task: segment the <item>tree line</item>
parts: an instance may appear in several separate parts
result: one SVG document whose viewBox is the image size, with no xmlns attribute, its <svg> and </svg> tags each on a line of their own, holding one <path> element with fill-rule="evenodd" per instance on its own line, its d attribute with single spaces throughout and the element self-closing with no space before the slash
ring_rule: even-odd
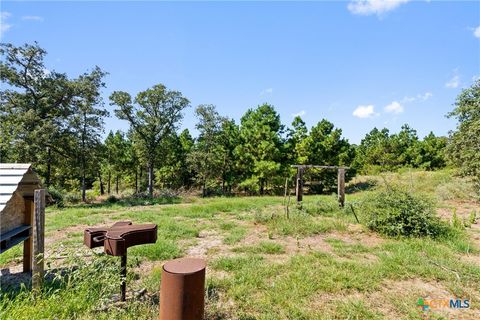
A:
<svg viewBox="0 0 480 320">
<path fill-rule="evenodd" d="M 283 125 L 273 105 L 264 104 L 248 109 L 238 122 L 220 114 L 214 105 L 205 104 L 195 107 L 197 137 L 193 137 L 187 129 L 179 131 L 184 112 L 191 102 L 179 91 L 171 90 L 159 84 L 133 95 L 123 91 L 114 91 L 107 101 L 114 108 L 115 116 L 130 123 L 127 132 L 111 131 L 103 140 L 104 119 L 109 116 L 101 96 L 107 73 L 97 67 L 75 78 L 70 78 L 64 73 L 46 69 L 44 63 L 46 52 L 36 43 L 16 47 L 11 44 L 1 44 L 0 78 L 3 85 L 0 94 L 0 162 L 32 162 L 47 186 L 67 191 L 79 191 L 85 202 L 87 189 L 96 188 L 102 194 L 113 194 L 128 189 L 137 194 L 144 193 L 152 197 L 155 189 L 201 189 L 203 195 L 241 193 L 252 194 L 276 193 L 283 189 L 286 178 L 295 176 L 291 164 L 314 164 L 350 166 L 347 178 L 359 172 L 370 172 L 374 170 L 392 170 L 405 166 L 432 170 L 452 164 L 462 167 L 468 162 L 473 162 L 471 168 L 462 172 L 478 177 L 480 171 L 478 157 L 479 117 L 479 81 L 460 95 L 451 116 L 459 120 L 458 130 L 449 137 L 438 137 L 431 133 L 421 140 L 414 129 L 405 124 L 400 132 L 392 134 L 386 129 L 373 129 L 364 137 L 359 145 L 352 144 L 342 136 L 342 130 L 324 118 L 309 130 L 301 117 L 295 117 L 290 126 Z M 307 180 L 313 181 L 310 191 L 329 192 L 335 184 L 335 173 L 327 170 L 312 170 L 307 172 Z M 465 146 L 471 151 L 465 155 Z M 464 132 L 472 132 L 472 125 L 477 134 Z"/>
</svg>

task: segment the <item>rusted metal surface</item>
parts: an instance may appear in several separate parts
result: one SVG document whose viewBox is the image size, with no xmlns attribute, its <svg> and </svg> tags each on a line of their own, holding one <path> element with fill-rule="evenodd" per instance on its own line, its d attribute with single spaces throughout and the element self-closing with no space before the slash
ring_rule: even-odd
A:
<svg viewBox="0 0 480 320">
<path fill-rule="evenodd" d="M 204 315 L 205 275 L 206 263 L 203 259 L 191 258 L 183 258 L 166 262 L 163 267 L 160 294 L 160 320 L 202 320 Z"/>
<path fill-rule="evenodd" d="M 114 256 L 121 256 L 121 275 L 122 279 L 121 286 L 121 301 L 125 301 L 126 297 L 126 287 L 127 263 L 127 250 L 129 247 L 142 244 L 155 243 L 157 239 L 157 224 L 151 224 L 133 225 L 131 221 L 119 221 L 110 227 L 96 228 L 89 228 L 84 230 L 84 243 L 87 247 L 92 248 L 104 246 L 105 253 Z"/>
<path fill-rule="evenodd" d="M 129 221 L 116 222 L 111 228 L 89 228 L 84 230 L 84 243 L 87 247 L 92 248 L 104 246 L 105 253 L 115 256 L 121 256 L 125 255 L 129 247 L 142 244 L 155 243 L 157 239 L 157 225 L 153 224 L 134 225 Z"/>
</svg>

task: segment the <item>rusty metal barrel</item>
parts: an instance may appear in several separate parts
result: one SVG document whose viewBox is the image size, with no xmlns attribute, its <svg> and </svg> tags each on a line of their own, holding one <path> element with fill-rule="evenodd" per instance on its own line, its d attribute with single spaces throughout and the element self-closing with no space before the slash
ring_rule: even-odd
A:
<svg viewBox="0 0 480 320">
<path fill-rule="evenodd" d="M 206 263 L 203 259 L 193 258 L 180 258 L 168 262 L 163 265 L 160 293 L 160 320 L 202 320 L 204 315 L 205 287 L 205 275 Z"/>
</svg>

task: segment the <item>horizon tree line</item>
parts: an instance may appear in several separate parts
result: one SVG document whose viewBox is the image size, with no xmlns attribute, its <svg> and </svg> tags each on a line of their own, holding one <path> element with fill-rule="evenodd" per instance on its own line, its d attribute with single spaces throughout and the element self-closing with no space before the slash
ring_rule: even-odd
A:
<svg viewBox="0 0 480 320">
<path fill-rule="evenodd" d="M 115 116 L 130 123 L 128 131 L 110 131 L 103 142 L 104 120 L 109 114 L 100 95 L 107 73 L 97 66 L 76 78 L 70 78 L 64 73 L 46 70 L 44 63 L 46 52 L 35 43 L 17 47 L 11 44 L 1 44 L 0 78 L 3 84 L 0 94 L 0 162 L 31 162 L 44 180 L 47 187 L 80 192 L 82 200 L 86 202 L 86 189 L 96 188 L 100 194 L 117 194 L 126 189 L 153 196 L 155 189 L 201 189 L 203 196 L 241 192 L 247 194 L 279 193 L 283 188 L 287 177 L 293 178 L 292 164 L 317 164 L 351 166 L 347 179 L 359 172 L 384 171 L 406 166 L 433 170 L 450 165 L 462 167 L 462 173 L 479 179 L 480 173 L 478 142 L 480 135 L 480 81 L 462 92 L 455 103 L 455 109 L 448 115 L 459 120 L 458 130 L 447 137 L 437 137 L 432 132 L 421 140 L 417 132 L 406 123 L 399 132 L 391 134 L 388 129 L 373 128 L 361 141 L 359 145 L 351 144 L 330 121 L 323 119 L 309 129 L 300 117 L 296 116 L 290 126 L 283 125 L 274 106 L 267 103 L 248 109 L 237 124 L 233 119 L 220 115 L 215 105 L 203 104 L 195 108 L 197 137 L 193 138 L 188 129 L 178 132 L 185 110 L 191 103 L 180 91 L 170 90 L 162 84 L 157 84 L 133 96 L 123 91 L 114 91 L 109 98 L 109 104 L 115 107 Z M 305 178 L 315 182 L 309 189 L 316 192 L 330 192 L 335 185 L 335 173 L 312 169 Z"/>
</svg>

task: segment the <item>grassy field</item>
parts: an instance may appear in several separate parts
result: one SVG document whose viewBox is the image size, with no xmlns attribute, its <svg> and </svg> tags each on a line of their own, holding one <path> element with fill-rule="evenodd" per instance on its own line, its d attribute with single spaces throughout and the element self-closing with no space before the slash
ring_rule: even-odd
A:
<svg viewBox="0 0 480 320">
<path fill-rule="evenodd" d="M 192 197 L 176 199 L 169 204 L 144 205 L 137 203 L 96 204 L 47 210 L 46 227 L 47 264 L 49 271 L 45 290 L 36 297 L 26 287 L 17 285 L 21 268 L 21 247 L 17 246 L 0 256 L 2 272 L 1 319 L 133 319 L 155 319 L 158 315 L 158 294 L 162 264 L 169 259 L 185 256 L 196 256 L 207 258 L 206 319 L 418 319 L 426 314 L 431 319 L 480 319 L 480 223 L 473 224 L 447 237 L 437 239 L 423 238 L 386 238 L 370 231 L 362 223 L 357 223 L 348 204 L 356 206 L 374 189 L 390 183 L 402 184 L 414 192 L 422 191 L 437 202 L 437 213 L 444 221 L 450 221 L 454 210 L 459 218 L 465 220 L 474 212 L 480 213 L 472 187 L 467 181 L 453 177 L 450 171 L 431 172 L 407 171 L 383 176 L 358 177 L 348 185 L 347 209 L 338 209 L 335 196 L 306 196 L 302 208 L 296 208 L 292 201 L 288 219 L 285 213 L 282 197 L 196 198 Z M 158 223 L 158 240 L 155 244 L 136 247 L 129 250 L 128 301 L 124 304 L 110 302 L 119 289 L 118 259 L 84 248 L 82 244 L 83 229 L 88 226 L 107 225 L 120 220 L 130 220 L 136 223 Z M 470 309 L 445 309 L 423 312 L 417 305 L 418 299 L 427 298 L 461 298 L 470 300 Z M 146 292 L 134 294 L 145 287 Z"/>
</svg>

